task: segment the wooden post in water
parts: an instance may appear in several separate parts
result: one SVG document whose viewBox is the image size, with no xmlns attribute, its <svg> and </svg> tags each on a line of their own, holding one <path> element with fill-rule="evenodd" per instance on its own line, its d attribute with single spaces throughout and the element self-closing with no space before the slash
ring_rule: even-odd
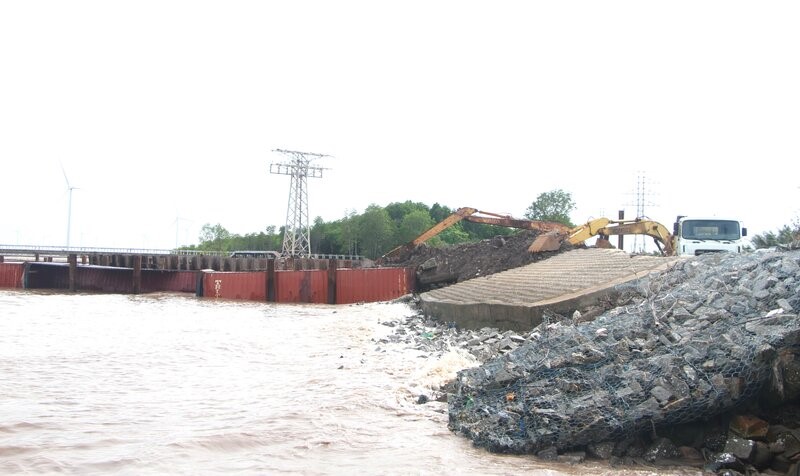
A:
<svg viewBox="0 0 800 476">
<path fill-rule="evenodd" d="M 68 287 L 70 292 L 75 292 L 76 290 L 77 261 L 77 254 L 69 254 L 68 257 L 69 272 L 68 275 Z"/>
<path fill-rule="evenodd" d="M 336 304 L 336 279 L 337 259 L 329 259 L 327 267 L 328 289 L 328 295 L 327 300 L 328 304 Z"/>
<path fill-rule="evenodd" d="M 132 284 L 133 290 L 133 294 L 139 294 L 141 291 L 141 277 L 142 259 L 142 255 L 135 255 L 133 261 L 133 280 Z"/>
</svg>

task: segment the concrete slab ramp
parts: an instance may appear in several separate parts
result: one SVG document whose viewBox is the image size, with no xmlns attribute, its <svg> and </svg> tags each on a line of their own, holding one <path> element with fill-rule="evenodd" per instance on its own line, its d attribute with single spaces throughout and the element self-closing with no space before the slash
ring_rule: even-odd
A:
<svg viewBox="0 0 800 476">
<path fill-rule="evenodd" d="M 539 324 L 545 311 L 563 314 L 595 305 L 617 285 L 665 268 L 679 259 L 674 257 L 646 256 L 633 256 L 621 250 L 613 249 L 589 248 L 565 252 L 548 259 L 492 275 L 473 279 L 424 293 L 420 295 L 422 309 L 426 314 L 445 322 L 454 322 L 458 327 L 474 329 L 485 327 L 495 327 L 504 330 L 527 331 Z"/>
</svg>

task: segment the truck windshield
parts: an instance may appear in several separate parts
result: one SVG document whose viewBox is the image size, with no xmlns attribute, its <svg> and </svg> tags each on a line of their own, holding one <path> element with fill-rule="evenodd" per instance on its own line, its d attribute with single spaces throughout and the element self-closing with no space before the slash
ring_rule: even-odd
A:
<svg viewBox="0 0 800 476">
<path fill-rule="evenodd" d="M 681 234 L 684 239 L 708 240 L 736 240 L 740 239 L 740 227 L 738 221 L 726 220 L 687 220 L 682 223 Z"/>
</svg>

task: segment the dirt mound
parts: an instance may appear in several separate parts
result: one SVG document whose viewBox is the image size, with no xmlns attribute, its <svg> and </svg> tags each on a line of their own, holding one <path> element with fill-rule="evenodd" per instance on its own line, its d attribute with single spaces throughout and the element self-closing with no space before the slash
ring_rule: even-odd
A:
<svg viewBox="0 0 800 476">
<path fill-rule="evenodd" d="M 531 253 L 527 249 L 541 232 L 530 230 L 524 230 L 510 236 L 498 236 L 477 242 L 439 247 L 433 247 L 423 243 L 392 262 L 392 266 L 412 267 L 417 270 L 417 277 L 420 291 L 423 291 L 477 277 L 489 275 L 535 262 L 574 248 L 574 246 L 564 242 L 558 251 Z"/>
</svg>

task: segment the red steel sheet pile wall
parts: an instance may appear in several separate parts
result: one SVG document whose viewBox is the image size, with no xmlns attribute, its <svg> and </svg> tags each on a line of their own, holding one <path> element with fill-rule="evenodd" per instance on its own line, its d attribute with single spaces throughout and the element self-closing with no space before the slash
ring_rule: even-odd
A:
<svg viewBox="0 0 800 476">
<path fill-rule="evenodd" d="M 115 293 L 132 293 L 132 270 L 124 268 L 120 268 L 77 266 L 75 282 L 77 291 L 91 291 Z M 31 289 L 69 289 L 69 267 L 63 264 L 41 263 L 29 263 L 27 274 L 27 287 Z"/>
<path fill-rule="evenodd" d="M 363 269 L 337 269 L 336 274 L 336 304 L 346 304 L 360 302 L 374 302 L 392 300 L 414 291 L 415 287 L 413 268 L 365 268 Z"/>
<path fill-rule="evenodd" d="M 0 288 L 22 288 L 23 284 L 22 282 L 24 271 L 24 263 L 0 263 Z"/>
<path fill-rule="evenodd" d="M 312 303 L 323 304 L 327 303 L 328 297 L 328 274 L 327 270 L 307 270 L 305 271 L 275 271 L 275 278 L 276 281 L 275 286 L 276 302 L 283 303 Z"/>
<path fill-rule="evenodd" d="M 263 272 L 207 272 L 203 274 L 203 297 L 209 297 L 231 299 L 239 299 L 259 301 L 266 301 L 267 291 L 267 274 Z"/>
<path fill-rule="evenodd" d="M 116 268 L 84 267 L 80 266 L 77 268 L 76 283 L 76 288 L 80 291 L 90 291 L 114 293 L 131 293 L 133 289 L 133 283 L 132 270 L 123 268 L 115 269 Z M 65 286 L 65 289 L 69 287 L 68 280 Z"/>
<path fill-rule="evenodd" d="M 153 270 L 142 270 L 142 276 L 141 291 L 145 293 L 154 292 L 195 292 L 197 283 L 197 271 L 191 271 Z"/>
<path fill-rule="evenodd" d="M 126 294 L 133 292 L 133 270 L 129 268 L 122 268 L 91 266 L 78 266 L 76 270 L 76 290 L 81 291 L 89 291 Z M 197 275 L 195 271 L 174 271 L 142 270 L 141 283 L 141 292 L 195 292 Z M 27 287 L 33 289 L 69 289 L 69 270 L 68 266 L 61 264 L 30 263 L 27 279 Z"/>
<path fill-rule="evenodd" d="M 336 287 L 336 304 L 343 304 L 391 300 L 415 291 L 414 273 L 412 268 L 381 268 L 341 269 L 335 271 Z M 268 288 L 268 272 L 203 272 L 202 277 L 202 296 L 209 297 L 267 302 Z M 274 271 L 274 301 L 280 303 L 307 303 L 328 304 L 329 270 L 304 270 L 300 271 Z M 26 276 L 24 264 L 0 263 L 0 287 L 23 287 L 23 278 L 28 288 L 37 289 L 69 289 L 69 267 L 64 265 L 48 263 L 29 263 Z M 119 268 L 88 266 L 77 266 L 75 283 L 78 291 L 92 291 L 116 293 L 133 293 L 133 270 L 129 268 Z M 142 269 L 140 292 L 195 292 L 197 285 L 198 271 L 163 271 Z"/>
<path fill-rule="evenodd" d="M 28 268 L 26 272 L 26 287 L 30 289 L 69 289 L 69 269 L 66 265 L 47 263 L 28 263 Z"/>
</svg>

